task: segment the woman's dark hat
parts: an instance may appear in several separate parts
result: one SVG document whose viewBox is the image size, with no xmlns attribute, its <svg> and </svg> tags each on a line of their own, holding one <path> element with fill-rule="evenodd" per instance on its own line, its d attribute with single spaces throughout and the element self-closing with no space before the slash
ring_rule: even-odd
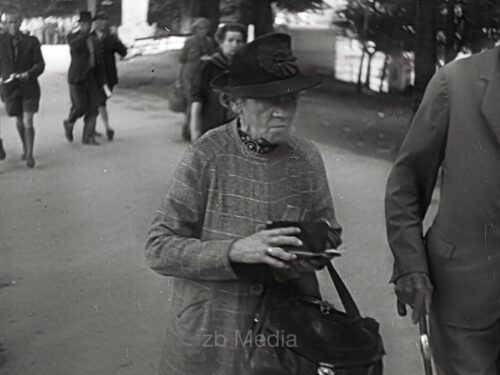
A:
<svg viewBox="0 0 500 375">
<path fill-rule="evenodd" d="M 317 75 L 311 76 L 301 75 L 296 59 L 291 50 L 291 38 L 288 34 L 278 33 L 270 33 L 257 38 L 252 42 L 238 50 L 233 58 L 233 62 L 228 71 L 217 76 L 211 81 L 211 86 L 215 89 L 237 97 L 252 98 L 269 98 L 293 93 L 313 87 L 322 82 L 322 77 Z"/>
<path fill-rule="evenodd" d="M 81 11 L 79 17 L 78 22 L 84 22 L 91 23 L 92 21 L 92 16 L 90 12 L 86 11 Z"/>
</svg>

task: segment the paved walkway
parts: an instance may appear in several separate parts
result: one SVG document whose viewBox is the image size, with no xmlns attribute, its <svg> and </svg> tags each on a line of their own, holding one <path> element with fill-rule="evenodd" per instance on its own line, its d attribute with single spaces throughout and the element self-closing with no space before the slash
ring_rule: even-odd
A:
<svg viewBox="0 0 500 375">
<path fill-rule="evenodd" d="M 6 345 L 9 359 L 0 373 L 5 375 L 102 374 L 154 374 L 162 340 L 165 280 L 148 269 L 144 264 L 142 251 L 148 226 L 163 194 L 173 170 L 187 144 L 180 142 L 180 116 L 167 112 L 166 105 L 161 99 L 118 89 L 109 106 L 116 137 L 114 142 L 95 147 L 80 145 L 81 123 L 75 127 L 75 142 L 71 144 L 64 139 L 62 122 L 69 108 L 65 71 L 68 61 L 66 50 L 44 49 L 49 68 L 42 78 L 43 101 L 40 114 L 36 119 L 36 169 L 30 170 L 19 160 L 20 147 L 12 120 L 0 118 L 8 159 L 0 163 L 0 342 Z M 344 228 L 345 254 L 337 264 L 364 313 L 376 317 L 381 323 L 387 351 L 386 374 L 403 375 L 422 373 L 415 328 L 396 316 L 389 278 L 392 265 L 386 242 L 382 208 L 384 185 L 390 166 L 387 162 L 360 156 L 320 143 L 327 167 L 339 219 Z M 323 282 L 324 290 L 331 287 Z"/>
</svg>

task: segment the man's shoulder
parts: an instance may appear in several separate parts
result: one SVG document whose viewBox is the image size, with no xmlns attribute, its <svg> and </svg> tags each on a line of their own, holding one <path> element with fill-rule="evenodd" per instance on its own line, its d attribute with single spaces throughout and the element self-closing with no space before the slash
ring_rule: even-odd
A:
<svg viewBox="0 0 500 375">
<path fill-rule="evenodd" d="M 33 36 L 26 34 L 23 33 L 22 36 L 21 42 L 23 42 L 23 41 L 33 47 L 40 46 L 40 43 L 38 39 L 34 36 Z"/>
<path fill-rule="evenodd" d="M 481 70 L 488 69 L 488 66 L 494 67 L 495 71 L 499 63 L 500 47 L 493 47 L 495 48 L 487 49 L 482 51 L 463 58 L 457 59 L 447 64 L 443 67 L 443 71 L 446 75 L 461 76 L 463 75 L 465 71 L 469 73 L 475 70 Z"/>
</svg>

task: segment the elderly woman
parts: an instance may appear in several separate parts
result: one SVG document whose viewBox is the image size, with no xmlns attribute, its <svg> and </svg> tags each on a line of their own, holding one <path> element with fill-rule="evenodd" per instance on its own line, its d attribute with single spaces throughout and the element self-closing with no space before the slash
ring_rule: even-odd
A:
<svg viewBox="0 0 500 375">
<path fill-rule="evenodd" d="M 182 65 L 179 77 L 182 89 L 187 101 L 186 114 L 186 121 L 183 130 L 183 136 L 187 141 L 189 138 L 189 130 L 191 105 L 190 98 L 193 84 L 197 82 L 202 62 L 208 59 L 217 50 L 217 46 L 212 37 L 208 35 L 210 30 L 210 20 L 203 18 L 197 18 L 192 25 L 192 36 L 187 39 L 179 56 L 179 61 Z"/>
<path fill-rule="evenodd" d="M 290 49 L 290 37 L 285 34 L 268 34 L 239 49 L 228 72 L 213 80 L 214 87 L 231 97 L 232 110 L 239 115 L 231 122 L 208 132 L 188 148 L 173 177 L 169 188 L 150 229 L 146 247 L 146 258 L 150 267 L 161 275 L 173 277 L 170 282 L 166 337 L 159 374 L 248 375 L 244 341 L 251 329 L 255 312 L 265 292 L 272 289 L 288 294 L 318 294 L 318 283 L 314 272 L 326 263 L 300 258 L 286 250 L 303 245 L 297 236 L 300 230 L 293 226 L 266 230 L 266 224 L 283 219 L 298 220 L 305 215 L 310 220 L 329 221 L 327 248 L 336 248 L 341 242 L 341 229 L 337 222 L 322 158 L 314 144 L 291 134 L 291 125 L 297 109 L 297 93 L 320 83 L 321 78 L 302 76 Z"/>
<path fill-rule="evenodd" d="M 226 123 L 236 116 L 221 104 L 219 98 L 219 94 L 210 88 L 210 82 L 218 75 L 227 70 L 237 49 L 246 42 L 247 36 L 247 31 L 245 26 L 235 23 L 228 23 L 221 27 L 216 34 L 216 38 L 219 43 L 219 51 L 212 55 L 208 60 L 203 63 L 198 81 L 192 87 L 191 102 L 192 100 L 191 115 L 191 141 L 194 141 L 207 131 L 218 126 Z"/>
</svg>

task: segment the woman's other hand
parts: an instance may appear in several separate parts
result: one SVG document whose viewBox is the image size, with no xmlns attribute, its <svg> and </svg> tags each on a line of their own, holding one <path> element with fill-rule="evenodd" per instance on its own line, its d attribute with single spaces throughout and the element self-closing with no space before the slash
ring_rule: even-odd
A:
<svg viewBox="0 0 500 375">
<path fill-rule="evenodd" d="M 211 59 L 210 55 L 202 55 L 200 58 L 201 61 L 207 61 Z"/>
<path fill-rule="evenodd" d="M 289 269 L 289 263 L 296 260 L 297 256 L 286 251 L 281 248 L 283 246 L 302 246 L 302 241 L 295 236 L 300 233 L 300 229 L 295 227 L 280 228 L 267 230 L 262 230 L 250 236 L 239 240 L 234 243 L 229 252 L 229 260 L 236 263 L 246 263 L 250 264 L 265 263 L 272 267 L 279 269 Z"/>
</svg>

